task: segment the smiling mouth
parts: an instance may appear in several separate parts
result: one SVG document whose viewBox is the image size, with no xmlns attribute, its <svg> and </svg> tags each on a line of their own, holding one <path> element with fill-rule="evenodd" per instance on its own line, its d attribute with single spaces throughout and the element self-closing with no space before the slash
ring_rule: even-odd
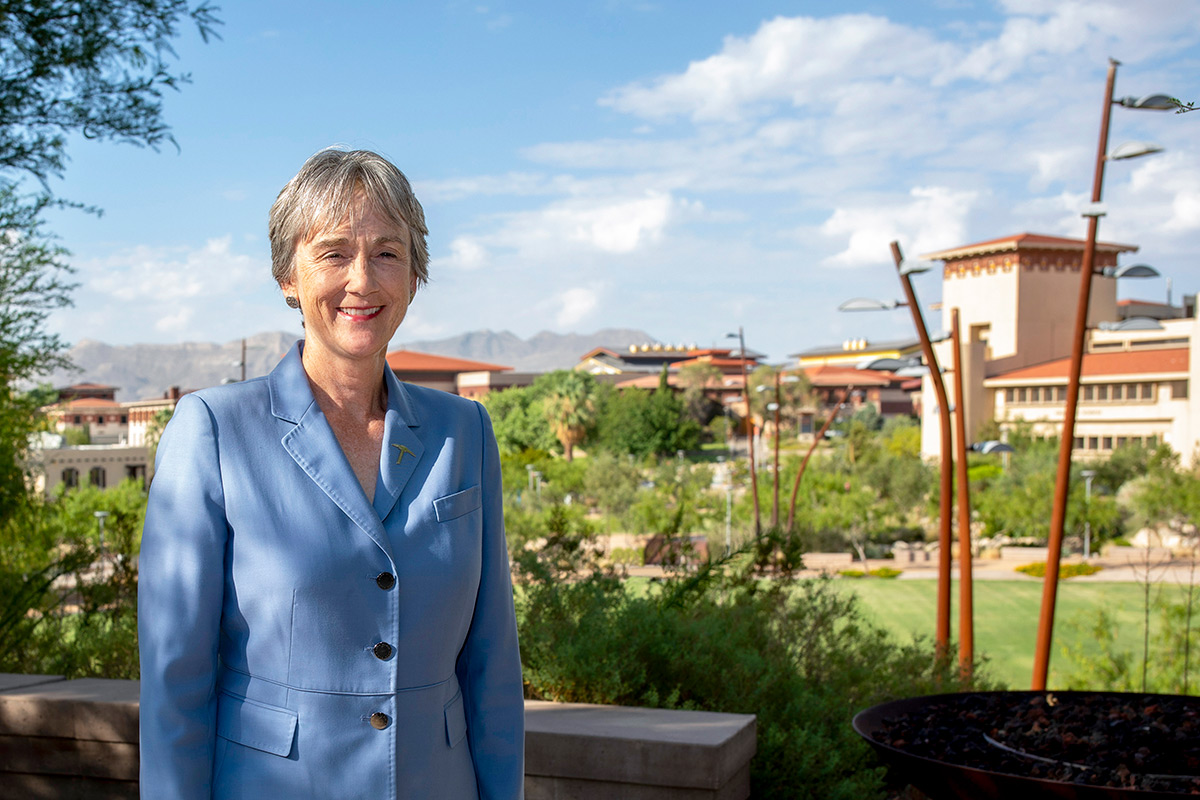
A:
<svg viewBox="0 0 1200 800">
<path fill-rule="evenodd" d="M 377 307 L 362 308 L 338 307 L 338 315 L 357 321 L 368 320 L 373 318 L 381 312 L 383 306 L 375 306 Z"/>
</svg>

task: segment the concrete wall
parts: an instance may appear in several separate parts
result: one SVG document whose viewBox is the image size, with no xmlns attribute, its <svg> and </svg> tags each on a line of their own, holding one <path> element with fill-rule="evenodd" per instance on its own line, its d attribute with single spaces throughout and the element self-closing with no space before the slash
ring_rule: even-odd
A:
<svg viewBox="0 0 1200 800">
<path fill-rule="evenodd" d="M 530 800 L 609 800 L 741 800 L 750 796 L 749 763 L 755 752 L 755 716 L 747 715 L 526 701 L 526 797 Z M 138 796 L 138 682 L 100 679 L 63 680 L 60 676 L 0 674 L 0 800 L 136 800 Z"/>
</svg>

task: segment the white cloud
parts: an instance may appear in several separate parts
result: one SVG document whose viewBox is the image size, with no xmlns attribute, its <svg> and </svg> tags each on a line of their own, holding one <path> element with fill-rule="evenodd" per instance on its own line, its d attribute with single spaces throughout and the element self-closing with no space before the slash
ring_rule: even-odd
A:
<svg viewBox="0 0 1200 800">
<path fill-rule="evenodd" d="M 442 259 L 437 259 L 433 266 L 435 271 L 443 266 L 451 269 L 470 270 L 478 269 L 486 264 L 488 257 L 487 249 L 475 239 L 468 236 L 461 236 L 454 239 L 450 245 L 450 255 Z"/>
<path fill-rule="evenodd" d="M 691 63 L 683 73 L 661 77 L 650 84 L 637 83 L 616 89 L 601 99 L 601 104 L 642 117 L 657 119 L 686 115 L 697 121 L 736 120 L 755 109 L 760 113 L 781 103 L 818 108 L 837 101 L 845 86 L 864 79 L 889 80 L 897 75 L 931 75 L 950 61 L 953 50 L 926 33 L 867 13 L 824 18 L 780 17 L 766 22 L 750 37 L 727 37 L 720 53 Z"/>
<path fill-rule="evenodd" d="M 846 238 L 846 247 L 825 261 L 827 265 L 854 267 L 888 262 L 890 241 L 899 241 L 906 257 L 915 257 L 921 253 L 966 242 L 966 219 L 977 196 L 976 192 L 951 190 L 945 187 L 917 187 L 910 192 L 910 202 L 867 205 L 854 208 L 837 208 L 822 226 L 821 231 L 829 237 Z"/>
<path fill-rule="evenodd" d="M 569 329 L 585 321 L 595 310 L 599 302 L 598 291 L 593 288 L 575 287 L 562 292 L 555 298 L 560 307 L 555 318 L 557 324 L 560 328 Z"/>
<path fill-rule="evenodd" d="M 99 337 L 112 343 L 173 340 L 223 341 L 263 330 L 299 330 L 299 320 L 294 311 L 287 309 L 270 274 L 269 258 L 233 250 L 233 236 L 213 237 L 200 246 L 155 247 L 140 245 L 122 247 L 100 257 L 73 260 L 81 285 L 76 294 L 76 307 L 52 315 L 52 327 L 70 340 Z"/>
<path fill-rule="evenodd" d="M 146 302 L 161 308 L 170 301 L 177 301 L 217 292 L 226 293 L 248 280 L 265 275 L 269 281 L 269 265 L 248 255 L 234 253 L 231 248 L 232 235 L 208 240 L 201 248 L 136 246 L 99 259 L 78 263 L 89 288 L 124 302 Z"/>
<path fill-rule="evenodd" d="M 613 255 L 626 255 L 659 241 L 667 227 L 680 216 L 693 215 L 701 211 L 698 204 L 676 199 L 666 192 L 648 191 L 638 196 L 572 198 L 549 204 L 539 209 L 496 216 L 491 221 L 493 231 L 456 239 L 471 243 L 461 246 L 459 256 L 473 254 L 485 249 L 509 251 L 532 258 L 565 257 L 575 253 L 599 253 Z"/>
</svg>

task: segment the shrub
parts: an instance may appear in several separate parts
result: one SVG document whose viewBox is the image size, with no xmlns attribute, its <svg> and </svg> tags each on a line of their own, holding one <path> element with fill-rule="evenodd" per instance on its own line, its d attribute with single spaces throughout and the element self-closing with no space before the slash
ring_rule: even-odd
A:
<svg viewBox="0 0 1200 800">
<path fill-rule="evenodd" d="M 841 576 L 848 578 L 862 578 L 867 576 L 881 578 L 895 578 L 900 575 L 903 571 L 888 567 L 879 567 L 881 568 L 872 569 L 868 572 L 858 569 L 852 569 L 842 570 L 837 573 Z"/>
<path fill-rule="evenodd" d="M 1101 566 L 1092 564 L 1076 563 L 1067 563 L 1059 565 L 1059 578 L 1061 579 L 1094 574 L 1102 570 Z M 1046 562 L 1037 562 L 1019 566 L 1015 570 L 1036 578 L 1043 578 L 1046 573 Z"/>
<path fill-rule="evenodd" d="M 752 794 L 758 798 L 882 798 L 885 772 L 848 723 L 859 709 L 890 699 L 965 688 L 954 664 L 936 659 L 930 643 L 897 644 L 887 632 L 864 620 L 853 594 L 834 591 L 827 579 L 799 580 L 782 571 L 768 581 L 752 569 L 747 553 L 703 566 L 694 574 L 669 576 L 644 591 L 630 592 L 612 571 L 589 567 L 567 581 L 557 568 L 570 560 L 551 535 L 545 551 L 516 553 L 520 588 L 517 604 L 527 697 L 563 701 L 706 710 L 757 714 L 758 750 L 751 764 Z M 568 536 L 563 545 L 579 549 Z"/>
</svg>

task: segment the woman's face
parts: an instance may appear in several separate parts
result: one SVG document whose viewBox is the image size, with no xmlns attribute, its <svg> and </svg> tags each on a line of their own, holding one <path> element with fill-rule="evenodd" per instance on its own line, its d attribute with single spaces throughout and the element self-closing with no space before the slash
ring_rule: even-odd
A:
<svg viewBox="0 0 1200 800">
<path fill-rule="evenodd" d="M 305 319 L 306 355 L 354 361 L 384 356 L 390 339 L 404 319 L 410 300 L 416 289 L 416 276 L 410 265 L 410 242 L 408 230 L 391 223 L 360 195 L 351 206 L 350 213 L 338 226 L 310 237 L 297 245 L 291 282 L 281 285 L 286 294 L 297 297 Z"/>
</svg>

